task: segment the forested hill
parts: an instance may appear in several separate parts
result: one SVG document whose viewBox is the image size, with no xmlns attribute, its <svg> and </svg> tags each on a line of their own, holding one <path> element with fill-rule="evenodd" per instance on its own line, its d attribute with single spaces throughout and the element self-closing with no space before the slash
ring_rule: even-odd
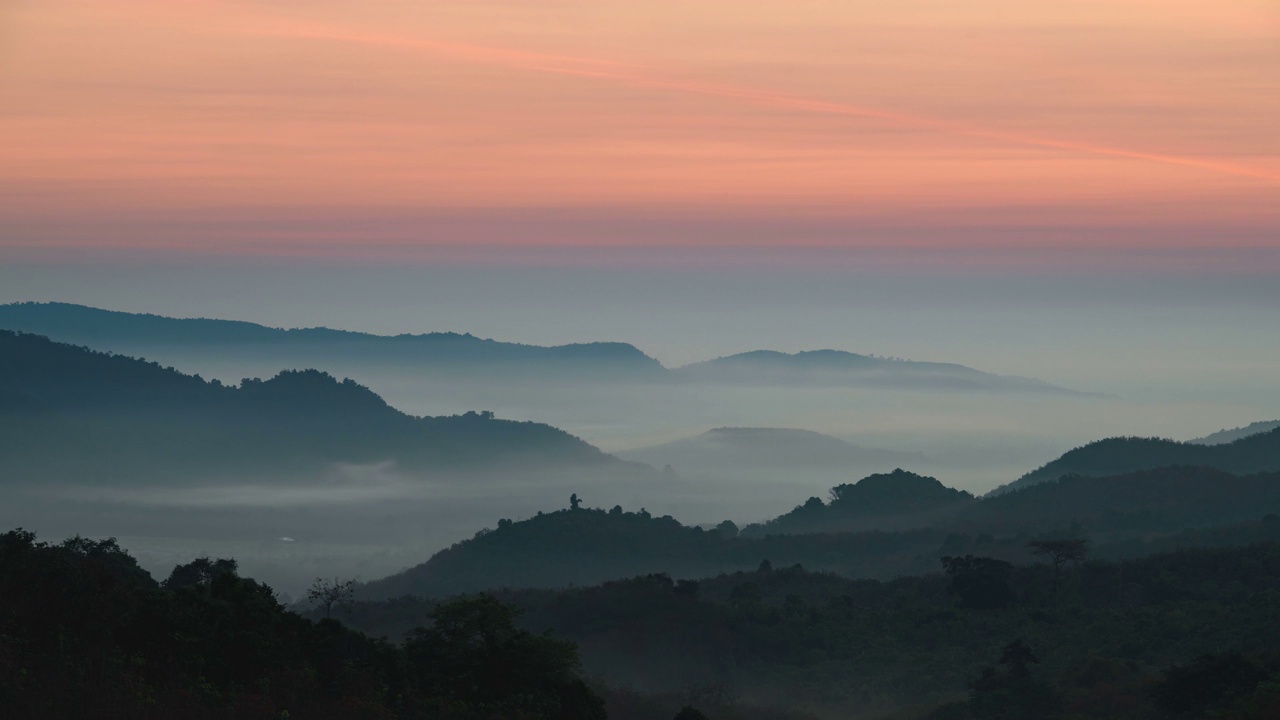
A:
<svg viewBox="0 0 1280 720">
<path fill-rule="evenodd" d="M 977 553 L 1018 561 L 1029 561 L 1024 544 L 1032 537 L 1086 536 L 1104 556 L 1126 557 L 1184 545 L 1242 543 L 1257 538 L 1250 524 L 1280 512 L 1280 473 L 1240 477 L 1204 468 L 1167 468 L 1130 475 L 1104 478 L 1071 478 L 980 500 L 940 485 L 936 480 L 906 473 L 885 474 L 841 489 L 828 509 L 831 519 L 805 506 L 770 523 L 740 530 L 730 521 L 710 530 L 684 525 L 672 517 L 654 517 L 644 511 L 573 509 L 535 515 L 521 522 L 505 519 L 408 570 L 362 587 L 363 597 L 438 596 L 503 587 L 559 587 L 588 584 L 645 573 L 666 572 L 677 578 L 694 578 L 755 568 L 765 559 L 778 566 L 798 564 L 854 577 L 887 578 L 932 570 L 941 556 Z M 857 519 L 857 512 L 843 518 L 844 502 L 855 503 L 866 499 L 865 518 L 902 518 L 903 507 L 946 510 L 945 514 L 918 513 L 919 523 L 892 531 L 837 531 L 841 523 Z M 930 499 L 917 504 L 879 486 L 898 483 L 906 494 L 923 486 L 930 488 Z M 873 497 L 884 498 L 878 508 L 868 500 Z"/>
<path fill-rule="evenodd" d="M 326 359 L 357 360 L 382 364 L 408 364 L 461 371 L 500 367 L 581 372 L 590 369 L 646 374 L 663 372 L 662 365 L 630 344 L 613 342 L 600 342 L 552 346 L 527 345 L 480 338 L 467 333 L 441 332 L 387 336 L 325 328 L 279 329 L 248 322 L 213 319 L 181 319 L 148 314 L 134 314 L 63 303 L 17 303 L 0 306 L 0 328 L 48 336 L 55 340 L 133 355 L 164 350 L 208 351 L 277 357 L 312 366 L 323 366 Z"/>
<path fill-rule="evenodd" d="M 770 521 L 744 528 L 743 533 L 750 535 L 794 533 L 836 532 L 875 529 L 897 529 L 931 526 L 952 517 L 976 501 L 970 493 L 947 487 L 936 479 L 898 469 L 893 472 L 871 475 L 855 483 L 838 485 L 831 490 L 829 503 L 813 497 L 790 512 Z"/>
<path fill-rule="evenodd" d="M 1100 440 L 1072 450 L 1051 462 L 991 492 L 997 494 L 1070 475 L 1103 476 L 1171 466 L 1195 466 L 1210 467 L 1232 473 L 1250 473 L 1280 470 L 1280 428 L 1267 432 L 1250 435 L 1226 444 L 1208 445 L 1153 438 L 1127 437 Z"/>
<path fill-rule="evenodd" d="M 247 379 L 238 387 L 226 386 L 139 359 L 93 351 L 26 334 L 0 330 L 0 463 L 9 482 L 36 479 L 84 480 L 90 477 L 130 477 L 140 480 L 167 473 L 199 475 L 227 471 L 266 471 L 313 468 L 331 462 L 376 463 L 391 461 L 404 468 L 446 469 L 502 466 L 506 464 L 593 467 L 620 465 L 621 461 L 556 428 L 537 423 L 500 420 L 485 412 L 445 417 L 411 417 L 387 405 L 378 395 L 350 379 L 341 381 L 316 370 L 285 371 L 268 380 Z"/>
<path fill-rule="evenodd" d="M 811 712 L 824 719 L 883 718 L 950 720 L 1168 720 L 1174 718 L 1273 720 L 1280 705 L 1280 657 L 1274 653 L 1275 615 L 1280 609 L 1280 519 L 1272 518 L 1262 543 L 1219 549 L 1189 549 L 1121 562 L 1092 560 L 1064 567 L 1060 583 L 1047 563 L 1009 565 L 977 556 L 945 573 L 936 558 L 927 575 L 876 582 L 782 566 L 685 581 L 656 573 L 589 587 L 498 592 L 497 597 L 524 610 L 518 621 L 527 628 L 578 642 L 586 671 L 612 685 L 640 688 L 675 697 L 693 687 L 719 688 L 718 703 L 699 704 L 709 717 L 740 717 L 728 706 L 764 705 Z M 358 604 L 342 621 L 374 636 L 403 637 L 407 630 L 430 619 L 436 601 L 398 598 Z M 1009 683 L 1010 666 L 1000 661 L 1012 644 L 1032 655 L 1026 684 Z M 632 694 L 633 718 L 671 718 L 680 704 L 667 705 L 665 714 L 641 715 L 642 699 Z M 1024 558 L 1034 558 L 1023 543 L 1018 549 Z"/>
<path fill-rule="evenodd" d="M 157 582 L 112 540 L 93 541 L 78 537 L 53 545 L 37 541 L 33 534 L 19 530 L 0 534 L 0 591 L 6 599 L 0 623 L 0 715 L 15 720 L 125 719 L 282 720 L 292 717 L 313 720 L 510 720 L 606 720 L 604 704 L 581 677 L 574 645 L 515 628 L 512 610 L 488 598 L 463 599 L 436 609 L 409 643 L 399 646 L 363 636 L 332 620 L 309 621 L 284 608 L 270 587 L 239 575 L 235 560 L 202 558 L 176 567 L 163 582 Z"/>
</svg>

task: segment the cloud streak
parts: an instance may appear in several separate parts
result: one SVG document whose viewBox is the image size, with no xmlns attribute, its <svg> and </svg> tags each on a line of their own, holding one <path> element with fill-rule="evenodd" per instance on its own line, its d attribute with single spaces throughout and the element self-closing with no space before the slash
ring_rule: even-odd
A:
<svg viewBox="0 0 1280 720">
<path fill-rule="evenodd" d="M 498 66 L 525 71 L 581 78 L 707 97 L 726 98 L 764 106 L 809 113 L 884 121 L 902 127 L 922 129 L 991 140 L 1019 146 L 1062 151 L 1089 156 L 1132 160 L 1194 169 L 1218 174 L 1253 179 L 1280 186 L 1280 174 L 1249 166 L 1202 158 L 1145 151 L 994 129 L 951 120 L 850 103 L 816 99 L 736 84 L 716 83 L 665 76 L 646 66 L 588 57 L 530 52 L 498 47 L 432 40 L 394 34 L 355 32 L 342 28 L 315 25 L 299 26 L 275 25 L 243 29 L 248 34 L 324 41 L 422 52 L 459 61 Z"/>
</svg>

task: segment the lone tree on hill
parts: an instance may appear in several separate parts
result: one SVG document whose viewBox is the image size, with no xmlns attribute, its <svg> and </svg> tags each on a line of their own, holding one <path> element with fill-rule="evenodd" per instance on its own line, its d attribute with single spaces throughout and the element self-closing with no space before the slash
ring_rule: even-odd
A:
<svg viewBox="0 0 1280 720">
<path fill-rule="evenodd" d="M 354 597 L 355 580 L 342 581 L 337 578 L 329 580 L 318 577 L 306 593 L 309 600 L 318 604 L 324 608 L 326 618 L 330 618 L 332 609 L 335 605 L 341 607 L 349 607 Z"/>
<path fill-rule="evenodd" d="M 581 500 L 576 493 L 572 493 L 570 498 L 571 508 L 572 510 L 576 510 L 580 509 Z"/>
<path fill-rule="evenodd" d="M 1034 554 L 1048 557 L 1054 566 L 1054 588 L 1056 592 L 1059 586 L 1060 572 L 1062 566 L 1069 562 L 1079 562 L 1088 555 L 1087 541 L 1082 539 L 1068 539 L 1064 540 L 1047 540 L 1033 541 L 1027 544 Z"/>
</svg>

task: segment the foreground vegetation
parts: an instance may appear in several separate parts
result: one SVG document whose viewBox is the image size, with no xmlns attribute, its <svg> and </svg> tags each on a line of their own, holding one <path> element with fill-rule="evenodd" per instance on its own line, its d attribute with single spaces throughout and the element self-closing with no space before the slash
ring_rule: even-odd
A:
<svg viewBox="0 0 1280 720">
<path fill-rule="evenodd" d="M 757 569 L 693 581 L 652 574 L 586 588 L 515 590 L 437 600 L 411 597 L 325 609 L 310 620 L 282 607 L 269 587 L 238 575 L 234 561 L 201 559 L 176 567 L 166 580 L 157 583 L 111 540 L 44 543 L 20 529 L 0 536 L 0 705 L 11 718 L 378 718 L 462 718 L 668 720 L 673 717 L 736 720 L 856 717 L 945 720 L 991 718 L 1263 720 L 1280 716 L 1280 655 L 1275 648 L 1280 599 L 1280 520 L 1270 517 L 1258 527 L 1274 540 L 1243 547 L 1186 549 L 1128 561 L 1070 560 L 1087 548 L 1082 543 L 1036 544 L 1066 552 L 1061 569 L 1047 563 L 1019 566 L 981 555 L 946 556 L 933 574 L 876 582 L 762 562 Z"/>
<path fill-rule="evenodd" d="M 496 596 L 523 610 L 518 623 L 578 643 L 586 669 L 607 684 L 690 698 L 723 697 L 747 704 L 780 706 L 828 717 L 922 717 L 936 711 L 938 718 L 992 717 L 1133 718 L 1203 717 L 1212 708 L 1223 718 L 1266 718 L 1280 706 L 1280 659 L 1273 650 L 1280 621 L 1280 545 L 1270 542 L 1241 548 L 1191 549 L 1120 562 L 1089 560 L 1064 565 L 1059 582 L 1050 563 L 1020 566 L 978 556 L 948 558 L 947 572 L 882 582 L 773 566 L 696 581 L 677 581 L 660 574 L 569 590 L 510 590 Z M 371 633 L 396 637 L 430 616 L 434 601 L 408 597 L 357 604 L 343 622 Z M 1007 648 L 1017 643 L 1029 656 L 1008 661 Z M 1028 715 L 1010 709 L 1032 702 L 1044 704 Z M 1191 700 L 1173 690 L 1203 684 Z M 1280 540 L 1280 519 L 1265 523 Z"/>
<path fill-rule="evenodd" d="M 38 542 L 32 534 L 18 530 L 0 535 L 0 696 L 3 717 L 60 720 L 100 718 L 217 720 L 354 719 L 604 719 L 604 703 L 580 677 L 574 645 L 516 628 L 510 608 L 484 596 L 434 606 L 427 621 L 398 645 L 372 639 L 330 620 L 311 622 L 282 607 L 269 587 L 237 575 L 235 561 L 202 559 L 176 568 L 162 584 L 155 581 L 112 541 L 69 540 L 55 545 Z"/>
</svg>

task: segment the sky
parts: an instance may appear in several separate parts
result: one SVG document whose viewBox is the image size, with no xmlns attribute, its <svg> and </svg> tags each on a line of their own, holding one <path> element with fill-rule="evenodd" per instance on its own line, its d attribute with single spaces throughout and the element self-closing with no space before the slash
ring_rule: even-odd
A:
<svg viewBox="0 0 1280 720">
<path fill-rule="evenodd" d="M 345 259 L 482 266 L 700 264 L 711 268 L 806 263 L 901 271 L 1068 272 L 1280 273 L 1280 10 L 1274 0 L 840 0 L 653 0 L 391 1 L 8 0 L 0 12 L 0 261 L 55 263 L 109 256 L 126 263 L 156 257 Z"/>
<path fill-rule="evenodd" d="M 285 327 L 321 325 L 386 333 L 450 330 L 537 344 L 610 340 L 632 342 L 670 366 L 763 347 L 789 351 L 825 348 L 967 364 L 1084 389 L 1193 403 L 1167 415 L 1191 424 L 1198 403 L 1218 403 L 1205 425 L 1272 418 L 1280 404 L 1280 244 L 1280 7 L 1274 0 L 700 0 L 345 1 L 11 0 L 0 6 L 0 301 L 59 300 L 129 311 L 242 319 Z"/>
</svg>

